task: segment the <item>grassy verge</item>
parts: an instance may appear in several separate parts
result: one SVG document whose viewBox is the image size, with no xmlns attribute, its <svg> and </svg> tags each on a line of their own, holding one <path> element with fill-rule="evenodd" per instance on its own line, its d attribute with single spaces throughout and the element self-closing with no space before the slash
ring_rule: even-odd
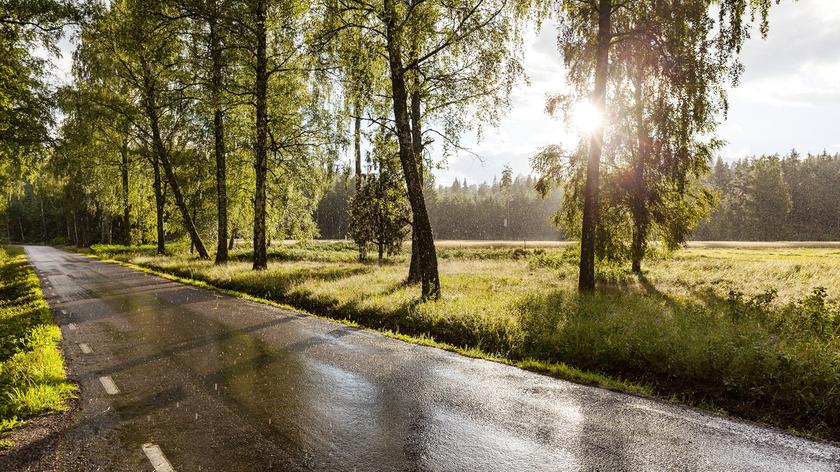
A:
<svg viewBox="0 0 840 472">
<path fill-rule="evenodd" d="M 58 345 L 61 338 L 61 333 L 42 294 L 37 276 L 28 264 L 20 248 L 9 248 L 0 250 L 0 393 L 0 447 L 8 447 L 12 445 L 5 437 L 13 428 L 23 425 L 28 419 L 40 414 L 64 410 L 68 399 L 73 396 L 76 387 L 66 379 L 63 360 Z"/>
<path fill-rule="evenodd" d="M 440 251 L 444 298 L 420 304 L 416 288 L 402 285 L 406 270 L 404 256 L 382 266 L 357 263 L 351 246 L 335 243 L 273 248 L 269 271 L 254 273 L 242 252 L 226 266 L 217 267 L 180 252 L 158 258 L 144 250 L 93 248 L 100 257 L 111 257 L 182 278 L 194 280 L 338 319 L 458 350 L 469 355 L 491 358 L 585 383 L 593 383 L 620 390 L 654 394 L 831 439 L 840 439 L 840 313 L 835 294 L 819 287 L 840 287 L 840 251 L 825 249 L 693 249 L 652 261 L 642 278 L 615 267 L 602 267 L 598 275 L 602 289 L 595 295 L 579 297 L 574 288 L 577 273 L 573 254 L 564 249 L 454 248 Z"/>
</svg>

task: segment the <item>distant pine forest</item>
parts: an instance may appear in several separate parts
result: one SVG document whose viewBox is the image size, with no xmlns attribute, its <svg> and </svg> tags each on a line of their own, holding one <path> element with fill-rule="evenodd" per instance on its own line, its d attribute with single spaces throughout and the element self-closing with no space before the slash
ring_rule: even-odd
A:
<svg viewBox="0 0 840 472">
<path fill-rule="evenodd" d="M 800 241 L 819 241 L 840 240 L 840 164 L 840 154 L 809 154 L 804 156 L 792 150 L 789 154 L 747 158 L 730 163 L 718 159 L 705 183 L 717 196 L 717 204 L 693 235 L 695 240 L 770 241 L 777 240 Z M 427 189 L 428 208 L 436 239 L 483 240 L 558 240 L 566 237 L 553 223 L 553 215 L 559 207 L 562 194 L 558 191 L 543 199 L 534 189 L 535 179 L 521 176 L 515 179 L 509 188 L 502 188 L 499 179 L 474 185 L 460 178 L 447 185 L 437 184 Z M 316 220 L 322 239 L 343 239 L 348 233 L 349 221 L 347 203 L 353 192 L 352 178 L 336 179 L 317 209 Z"/>
<path fill-rule="evenodd" d="M 827 153 L 802 155 L 794 151 L 784 155 L 754 157 L 728 163 L 718 159 L 704 183 L 718 196 L 715 207 L 697 228 L 692 239 L 699 240 L 764 241 L 819 241 L 840 240 L 840 159 L 840 155 Z M 544 198 L 534 188 L 536 180 L 529 176 L 520 176 L 503 186 L 500 177 L 491 182 L 473 183 L 460 179 L 447 183 L 429 181 L 425 193 L 433 230 L 437 239 L 480 240 L 562 240 L 567 236 L 553 224 L 553 215 L 560 206 L 562 194 L 559 190 Z M 51 214 L 60 205 L 51 205 L 53 199 L 68 198 L 60 195 L 41 195 L 35 186 L 29 184 L 13 196 L 6 217 L 6 240 L 31 242 L 74 243 L 73 219 L 68 215 Z M 348 203 L 354 191 L 353 177 L 338 173 L 324 193 L 312 215 L 311 229 L 302 234 L 274 234 L 274 238 L 291 237 L 313 237 L 323 239 L 349 239 L 349 220 Z M 83 246 L 118 239 L 111 234 L 119 234 L 118 218 L 95 208 L 80 216 L 89 224 L 101 219 L 103 231 L 80 233 L 77 243 Z M 153 222 L 145 222 L 141 234 L 140 242 L 152 241 Z M 208 218 L 200 230 L 212 239 L 214 235 L 212 221 Z M 212 202 L 212 196 L 205 192 L 202 198 L 190 199 L 203 207 L 202 201 Z M 174 229 L 166 234 L 168 239 L 185 238 Z M 248 239 L 247 231 L 239 229 L 236 237 Z"/>
</svg>

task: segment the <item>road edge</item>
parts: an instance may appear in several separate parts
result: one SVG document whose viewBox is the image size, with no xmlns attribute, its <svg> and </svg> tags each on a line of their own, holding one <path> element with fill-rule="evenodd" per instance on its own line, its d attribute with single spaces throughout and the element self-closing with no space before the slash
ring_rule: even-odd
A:
<svg viewBox="0 0 840 472">
<path fill-rule="evenodd" d="M 657 394 L 653 386 L 629 381 L 594 372 L 584 370 L 561 363 L 552 363 L 534 359 L 515 360 L 487 353 L 478 349 L 460 347 L 446 343 L 439 342 L 429 337 L 409 335 L 386 329 L 365 326 L 347 318 L 342 319 L 316 314 L 304 309 L 251 295 L 247 293 L 215 286 L 205 281 L 181 276 L 133 263 L 80 251 L 75 248 L 55 248 L 105 263 L 117 265 L 187 285 L 252 302 L 259 303 L 357 329 L 379 334 L 394 339 L 417 345 L 438 349 L 470 358 L 511 366 L 537 374 L 581 385 L 603 389 L 686 409 L 756 427 L 767 429 L 779 434 L 785 434 L 820 443 L 840 447 L 840 441 L 836 441 L 801 430 L 781 427 L 775 424 L 753 420 L 732 414 L 725 410 L 710 404 L 687 402 L 676 397 Z"/>
</svg>

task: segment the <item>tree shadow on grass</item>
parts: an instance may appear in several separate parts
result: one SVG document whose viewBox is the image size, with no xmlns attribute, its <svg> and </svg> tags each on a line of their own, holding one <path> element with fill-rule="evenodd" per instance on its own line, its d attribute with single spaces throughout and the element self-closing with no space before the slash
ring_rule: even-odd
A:
<svg viewBox="0 0 840 472">
<path fill-rule="evenodd" d="M 713 405 L 752 419 L 814 431 L 825 431 L 838 426 L 838 400 L 829 381 L 830 360 L 798 355 L 796 350 L 786 348 L 788 342 L 800 342 L 793 339 L 780 342 L 757 319 L 729 317 L 731 301 L 708 288 L 686 297 L 669 295 L 643 276 L 638 280 L 645 293 L 597 293 L 581 296 L 569 290 L 554 290 L 528 296 L 518 308 L 523 344 L 521 355 L 551 362 L 563 362 L 576 367 L 653 385 L 661 394 L 670 395 L 694 405 Z"/>
<path fill-rule="evenodd" d="M 333 267 L 327 265 L 323 266 L 301 267 L 294 270 L 275 270 L 259 271 L 245 270 L 233 273 L 230 277 L 225 279 L 211 277 L 199 272 L 168 267 L 150 266 L 154 269 L 180 277 L 200 280 L 220 288 L 232 290 L 271 300 L 283 302 L 290 292 L 302 284 L 311 281 L 336 281 L 372 272 L 376 268 L 365 266 L 357 266 L 349 267 L 345 266 Z"/>
<path fill-rule="evenodd" d="M 711 287 L 706 286 L 699 289 L 695 289 L 689 290 L 690 298 L 696 300 L 696 303 L 705 307 L 706 311 L 711 312 L 719 313 L 727 311 L 731 302 L 727 298 L 722 296 Z M 678 301 L 672 296 L 658 289 L 643 273 L 638 276 L 639 285 L 644 289 L 646 294 L 667 303 L 670 308 L 676 313 L 684 312 L 688 303 L 696 310 L 696 305 L 685 301 Z"/>
<path fill-rule="evenodd" d="M 31 299 L 33 295 L 33 287 L 26 281 L 30 274 L 28 264 L 24 258 L 17 258 L 15 259 L 10 259 L 4 262 L 0 262 L 0 278 L 3 282 L 0 286 L 0 307 L 5 306 L 10 303 L 15 304 Z"/>
</svg>

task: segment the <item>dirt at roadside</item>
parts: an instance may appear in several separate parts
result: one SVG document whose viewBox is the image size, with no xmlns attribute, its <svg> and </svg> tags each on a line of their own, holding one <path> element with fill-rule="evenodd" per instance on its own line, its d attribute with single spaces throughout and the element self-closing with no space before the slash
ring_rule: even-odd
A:
<svg viewBox="0 0 840 472">
<path fill-rule="evenodd" d="M 78 406 L 78 400 L 72 400 L 68 411 L 54 414 L 40 416 L 32 419 L 24 426 L 12 432 L 6 437 L 14 444 L 12 448 L 0 451 L 0 471 L 39 471 L 56 471 L 56 453 L 61 434 L 67 427 Z"/>
<path fill-rule="evenodd" d="M 0 449 L 0 471 L 7 472 L 33 472 L 54 471 L 58 470 L 56 462 L 58 445 L 62 435 L 72 423 L 73 418 L 78 410 L 82 391 L 76 391 L 77 398 L 68 401 L 68 409 L 63 412 L 46 414 L 30 419 L 26 425 L 11 432 L 6 438 L 12 442 L 13 446 L 8 449 Z M 68 378 L 81 388 L 80 380 L 75 376 L 67 355 L 67 341 L 63 338 L 59 344 L 65 362 Z M 57 323 L 62 316 L 57 313 L 53 313 Z"/>
</svg>

